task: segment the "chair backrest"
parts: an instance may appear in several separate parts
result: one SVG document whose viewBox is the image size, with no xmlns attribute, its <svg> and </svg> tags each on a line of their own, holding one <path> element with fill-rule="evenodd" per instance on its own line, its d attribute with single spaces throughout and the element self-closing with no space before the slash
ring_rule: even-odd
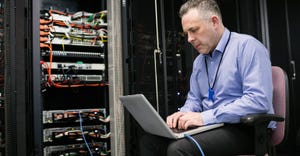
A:
<svg viewBox="0 0 300 156">
<path fill-rule="evenodd" d="M 275 113 L 276 114 L 281 116 L 285 118 L 286 119 L 282 122 L 278 122 L 277 124 L 277 128 L 273 131 L 271 141 L 273 145 L 277 145 L 281 143 L 283 141 L 287 134 L 288 116 L 288 107 L 289 103 L 288 98 L 289 100 L 288 87 L 288 79 L 286 74 L 284 70 L 281 68 L 277 66 L 273 66 L 272 69 L 273 90 L 273 105 Z"/>
</svg>

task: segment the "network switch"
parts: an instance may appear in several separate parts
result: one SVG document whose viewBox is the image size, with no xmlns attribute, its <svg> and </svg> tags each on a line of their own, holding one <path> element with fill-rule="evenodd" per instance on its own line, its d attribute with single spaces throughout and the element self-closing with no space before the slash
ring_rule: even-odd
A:
<svg viewBox="0 0 300 156">
<path fill-rule="evenodd" d="M 51 74 L 51 81 L 56 82 L 70 81 L 74 80 L 81 82 L 79 81 L 90 82 L 99 82 L 103 81 L 103 76 L 101 75 L 85 75 L 69 74 Z M 48 80 L 49 75 L 47 74 L 45 74 L 45 80 Z"/>
</svg>

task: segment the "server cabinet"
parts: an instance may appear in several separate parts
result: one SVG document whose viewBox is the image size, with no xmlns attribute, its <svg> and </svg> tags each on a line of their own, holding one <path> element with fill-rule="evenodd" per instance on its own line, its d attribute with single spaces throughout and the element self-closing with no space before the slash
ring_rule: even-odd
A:
<svg viewBox="0 0 300 156">
<path fill-rule="evenodd" d="M 107 10 L 105 1 L 90 1 L 86 2 L 80 1 L 60 1 L 42 0 L 40 10 L 40 40 L 41 88 L 42 118 L 43 152 L 43 156 L 62 155 L 110 155 L 110 126 L 108 82 L 107 45 L 108 36 L 107 23 Z"/>
<path fill-rule="evenodd" d="M 26 136 L 31 137 L 33 133 L 29 122 L 28 113 L 26 116 L 26 110 L 32 114 L 32 106 L 29 102 L 32 100 L 31 95 L 32 90 L 31 81 L 25 81 L 32 72 L 26 70 L 32 65 L 29 58 L 30 54 L 29 50 L 33 46 L 27 42 L 30 35 L 29 26 L 27 20 L 29 13 L 25 9 L 28 5 L 28 1 L 11 1 L 5 0 L 4 3 L 4 51 L 5 65 L 4 74 L 5 82 L 4 80 L 5 116 L 5 150 L 4 155 L 21 155 L 25 153 L 30 153 L 32 150 L 32 143 L 26 139 Z"/>
<path fill-rule="evenodd" d="M 4 47 L 5 55 L 5 85 L 4 89 L 5 95 L 5 118 L 5 147 L 1 155 L 35 155 L 40 156 L 69 155 L 113 155 L 111 144 L 118 145 L 118 138 L 111 142 L 111 129 L 117 130 L 111 127 L 111 111 L 110 102 L 116 100 L 109 93 L 111 89 L 109 81 L 114 79 L 108 75 L 109 60 L 113 61 L 116 57 L 108 57 L 117 50 L 107 51 L 115 45 L 108 45 L 109 31 L 115 33 L 115 28 L 108 26 L 108 18 L 116 17 L 108 14 L 108 10 L 114 10 L 118 6 L 104 0 L 79 1 L 67 0 L 29 0 L 25 1 L 4 1 L 4 27 L 5 31 L 4 36 L 6 43 Z"/>
<path fill-rule="evenodd" d="M 3 6 L 4 2 L 2 1 L 0 1 L 0 155 L 4 155 L 5 151 L 5 107 L 4 82 L 4 71 L 5 67 L 4 60 L 4 4 Z"/>
<path fill-rule="evenodd" d="M 299 48 L 298 44 L 300 39 L 299 36 L 299 27 L 300 21 L 297 15 L 299 14 L 299 1 L 283 0 L 278 1 L 274 2 L 275 1 L 266 0 L 269 26 L 271 59 L 274 65 L 281 66 L 287 73 L 289 80 L 289 107 L 288 111 L 289 121 L 286 142 L 279 147 L 280 152 L 288 153 L 290 155 L 299 155 L 300 137 L 300 125 L 298 112 L 300 111 L 299 98 L 297 95 L 299 92 L 299 78 L 297 74 L 299 71 Z"/>
<path fill-rule="evenodd" d="M 123 35 L 127 35 L 123 37 L 124 53 L 124 66 L 128 66 L 124 70 L 126 78 L 124 94 L 142 93 L 146 96 L 156 109 L 159 107 L 158 111 L 163 118 L 174 112 L 183 105 L 189 88 L 189 79 L 192 69 L 192 63 L 197 53 L 186 41 L 186 37 L 182 34 L 181 23 L 178 15 L 179 7 L 187 0 L 177 1 L 167 0 L 155 2 L 155 0 L 137 1 L 139 0 L 127 0 L 123 7 L 123 24 L 128 23 L 123 26 Z M 229 30 L 249 34 L 255 37 L 267 46 L 270 52 L 273 65 L 279 65 L 283 67 L 289 66 L 288 58 L 288 51 L 282 57 L 275 52 L 278 46 L 283 46 L 286 44 L 277 44 L 283 42 L 281 37 L 274 39 L 273 37 L 278 35 L 277 30 L 282 27 L 283 21 L 279 21 L 281 25 L 273 24 L 278 18 L 285 15 L 275 9 L 271 10 L 274 14 L 272 19 L 268 20 L 268 14 L 273 2 L 257 0 L 218 0 L 223 17 L 224 24 Z M 126 114 L 126 125 L 131 125 L 126 127 L 126 133 L 127 147 L 126 151 L 128 155 L 140 155 L 137 149 L 139 138 L 144 132 L 129 114 Z M 158 91 L 155 86 L 155 74 L 157 74 L 158 82 Z M 157 48 L 157 41 L 159 41 L 160 53 L 155 53 Z M 283 11 L 283 5 L 279 5 L 279 10 Z M 295 145 L 295 142 L 288 142 L 288 145 Z M 289 73 L 291 68 L 285 68 Z M 296 14 L 292 13 L 295 21 Z M 286 31 L 281 28 L 280 33 Z M 298 5 L 291 5 L 295 7 Z"/>
</svg>

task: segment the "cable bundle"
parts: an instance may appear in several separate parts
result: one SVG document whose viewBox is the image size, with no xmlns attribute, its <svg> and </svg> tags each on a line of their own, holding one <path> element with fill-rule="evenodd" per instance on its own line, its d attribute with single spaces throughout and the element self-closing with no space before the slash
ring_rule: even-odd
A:
<svg viewBox="0 0 300 156">
<path fill-rule="evenodd" d="M 107 11 L 102 11 L 95 13 L 91 13 L 83 11 L 77 12 L 73 14 L 71 13 L 67 13 L 56 10 L 43 10 L 40 19 L 40 31 L 41 37 L 40 41 L 43 43 L 62 44 L 85 45 L 89 46 L 92 45 L 104 47 L 104 42 L 107 42 L 107 30 L 104 28 L 108 25 L 105 23 Z"/>
<path fill-rule="evenodd" d="M 76 74 L 70 75 L 63 73 L 63 77 L 58 80 L 64 79 L 64 81 L 55 82 L 58 78 L 58 74 L 52 74 L 53 50 L 53 45 L 62 45 L 61 51 L 64 52 L 65 50 L 65 45 L 93 46 L 104 47 L 104 43 L 107 42 L 107 33 L 108 33 L 106 29 L 107 23 L 105 23 L 107 14 L 107 11 L 103 11 L 92 13 L 81 11 L 74 13 L 69 13 L 51 9 L 49 10 L 42 10 L 40 17 L 40 45 L 41 51 L 49 51 L 49 62 L 39 61 L 43 69 L 46 69 L 46 74 L 43 75 L 46 76 L 46 81 L 44 84 L 45 87 L 52 86 L 61 88 L 62 87 L 70 87 L 93 86 L 105 86 L 109 84 L 105 83 L 94 83 L 94 84 L 82 82 L 80 78 Z"/>
</svg>

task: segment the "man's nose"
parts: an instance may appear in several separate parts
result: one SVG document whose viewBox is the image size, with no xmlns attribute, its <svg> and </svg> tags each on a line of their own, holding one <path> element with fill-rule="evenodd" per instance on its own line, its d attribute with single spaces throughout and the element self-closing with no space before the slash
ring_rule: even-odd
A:
<svg viewBox="0 0 300 156">
<path fill-rule="evenodd" d="M 192 35 L 188 34 L 187 37 L 188 35 L 188 42 L 191 43 L 194 41 L 194 37 Z"/>
</svg>

